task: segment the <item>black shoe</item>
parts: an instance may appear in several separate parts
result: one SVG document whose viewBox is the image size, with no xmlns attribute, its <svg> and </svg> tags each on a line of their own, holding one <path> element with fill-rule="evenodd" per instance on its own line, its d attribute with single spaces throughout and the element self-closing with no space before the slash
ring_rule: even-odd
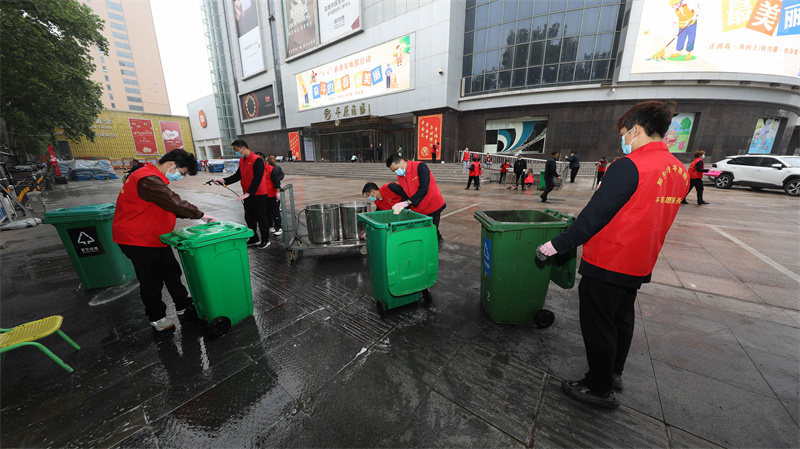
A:
<svg viewBox="0 0 800 449">
<path fill-rule="evenodd" d="M 544 203 L 550 203 L 550 201 L 545 199 L 542 199 L 541 202 Z"/>
<path fill-rule="evenodd" d="M 684 200 L 679 204 L 688 204 L 688 202 Z"/>
<path fill-rule="evenodd" d="M 590 391 L 588 387 L 585 386 L 582 380 L 578 381 L 566 381 L 566 380 L 561 383 L 562 389 L 567 395 L 578 401 L 604 408 L 613 409 L 618 408 L 620 404 L 617 399 L 613 390 L 603 395 L 598 395 Z"/>
<path fill-rule="evenodd" d="M 258 243 L 257 248 L 258 249 L 264 249 L 270 246 L 270 244 L 271 244 L 269 240 L 265 240 Z"/>
<path fill-rule="evenodd" d="M 478 189 L 480 188 L 475 188 L 476 191 L 480 190 Z"/>
<path fill-rule="evenodd" d="M 612 387 L 613 387 L 615 391 L 620 392 L 623 390 L 624 386 L 623 387 L 622 375 L 620 374 L 612 374 Z"/>
<path fill-rule="evenodd" d="M 439 239 L 438 242 L 438 248 L 441 249 L 443 248 L 444 241 L 443 239 Z"/>
<path fill-rule="evenodd" d="M 709 204 L 711 203 L 704 201 L 703 202 L 699 202 L 698 205 L 702 205 Z"/>
<path fill-rule="evenodd" d="M 251 237 L 247 240 L 247 246 L 254 246 L 258 244 L 259 242 L 259 238 L 255 236 Z"/>
<path fill-rule="evenodd" d="M 466 187 L 465 190 L 469 190 L 469 187 Z"/>
</svg>

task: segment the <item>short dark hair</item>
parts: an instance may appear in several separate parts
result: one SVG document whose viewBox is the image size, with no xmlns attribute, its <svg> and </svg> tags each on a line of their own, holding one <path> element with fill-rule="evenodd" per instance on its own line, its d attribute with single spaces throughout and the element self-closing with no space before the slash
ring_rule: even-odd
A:
<svg viewBox="0 0 800 449">
<path fill-rule="evenodd" d="M 676 109 L 676 104 L 671 101 L 645 101 L 647 102 L 638 103 L 620 117 L 616 124 L 616 129 L 620 130 L 624 128 L 628 130 L 632 129 L 636 125 L 642 126 L 648 136 L 657 135 L 662 138 L 668 130 Z"/>
<path fill-rule="evenodd" d="M 234 140 L 231 144 L 233 146 L 244 147 L 249 149 L 249 147 L 246 142 L 242 139 L 236 139 L 238 140 Z"/>
<path fill-rule="evenodd" d="M 558 150 L 553 150 L 550 152 L 551 156 L 555 156 L 555 155 L 560 153 L 560 151 Z"/>
<path fill-rule="evenodd" d="M 256 155 L 262 158 L 266 159 L 266 155 L 265 157 L 264 153 L 260 152 L 255 152 Z"/>
<path fill-rule="evenodd" d="M 476 155 L 475 154 L 472 158 L 473 161 L 477 162 L 478 160 L 478 156 Z"/>
<path fill-rule="evenodd" d="M 402 159 L 402 157 L 395 153 L 389 155 L 386 160 L 386 166 L 389 167 L 393 164 L 395 163 L 399 163 Z"/>
<path fill-rule="evenodd" d="M 159 159 L 158 163 L 163 164 L 170 161 L 174 162 L 178 168 L 188 168 L 187 174 L 192 176 L 196 175 L 198 170 L 196 158 L 194 154 L 186 152 L 184 149 L 174 149 Z"/>
<path fill-rule="evenodd" d="M 376 190 L 380 190 L 377 184 L 373 182 L 370 182 L 365 184 L 362 190 L 362 195 Z"/>
<path fill-rule="evenodd" d="M 699 150 L 694 152 L 694 157 L 697 158 L 705 154 L 705 151 L 701 150 Z"/>
<path fill-rule="evenodd" d="M 271 153 L 266 156 L 268 157 L 276 157 L 276 155 L 272 153 Z"/>
</svg>

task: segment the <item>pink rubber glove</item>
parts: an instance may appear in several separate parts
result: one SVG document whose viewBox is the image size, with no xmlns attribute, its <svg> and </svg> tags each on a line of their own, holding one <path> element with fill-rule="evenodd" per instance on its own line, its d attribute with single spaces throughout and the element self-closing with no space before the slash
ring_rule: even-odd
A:
<svg viewBox="0 0 800 449">
<path fill-rule="evenodd" d="M 543 254 L 548 257 L 557 254 L 557 252 L 550 241 L 549 241 L 539 247 L 537 251 Z"/>
<path fill-rule="evenodd" d="M 218 185 L 223 186 L 225 185 L 224 179 L 222 178 L 216 178 L 212 180 L 212 182 Z"/>
<path fill-rule="evenodd" d="M 396 215 L 400 214 L 402 210 L 409 206 L 409 202 L 408 201 L 404 201 L 396 204 L 392 206 L 393 213 Z"/>
<path fill-rule="evenodd" d="M 281 199 L 281 194 L 279 190 L 276 195 L 276 199 L 279 203 Z"/>
<path fill-rule="evenodd" d="M 210 223 L 215 222 L 218 220 L 216 218 L 208 214 L 204 214 L 200 219 L 206 223 Z"/>
<path fill-rule="evenodd" d="M 249 193 L 245 193 L 245 194 L 237 198 L 238 201 L 242 201 L 250 197 L 250 195 Z"/>
</svg>

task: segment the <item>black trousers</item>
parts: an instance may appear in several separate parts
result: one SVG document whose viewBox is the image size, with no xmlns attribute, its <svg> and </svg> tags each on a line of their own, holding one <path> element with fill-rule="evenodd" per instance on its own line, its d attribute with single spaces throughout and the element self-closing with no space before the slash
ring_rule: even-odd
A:
<svg viewBox="0 0 800 449">
<path fill-rule="evenodd" d="M 469 189 L 469 188 L 473 181 L 474 181 L 476 190 L 479 189 L 480 185 L 480 177 L 478 176 L 469 176 L 468 181 L 467 187 L 465 188 Z"/>
<path fill-rule="evenodd" d="M 579 283 L 580 308 L 579 312 L 581 329 L 588 361 L 589 369 L 584 378 L 585 384 L 594 392 L 601 395 L 612 390 L 611 374 L 622 374 L 633 336 L 635 319 L 634 305 L 638 290 L 631 288 L 624 288 L 584 276 Z"/>
<path fill-rule="evenodd" d="M 431 153 L 431 160 L 432 162 L 436 162 L 436 155 L 435 153 Z"/>
<path fill-rule="evenodd" d="M 579 170 L 579 167 L 575 167 L 577 168 L 571 168 L 570 178 L 570 182 L 573 184 Z"/>
<path fill-rule="evenodd" d="M 446 204 L 436 211 L 430 214 L 428 214 L 428 216 L 432 217 L 434 226 L 436 227 L 437 234 L 437 238 L 440 242 L 442 239 L 441 233 L 439 231 L 439 225 L 442 211 L 446 208 Z"/>
<path fill-rule="evenodd" d="M 598 184 L 600 183 L 605 173 L 605 171 L 598 171 L 597 174 L 597 180 Z"/>
<path fill-rule="evenodd" d="M 504 185 L 506 177 L 507 173 L 501 172 L 500 174 L 499 183 Z"/>
<path fill-rule="evenodd" d="M 122 251 L 131 261 L 140 284 L 140 298 L 145 307 L 145 312 L 150 321 L 157 321 L 166 316 L 166 306 L 162 299 L 162 290 L 165 285 L 175 305 L 176 310 L 184 309 L 192 304 L 188 291 L 181 281 L 182 270 L 174 255 L 172 247 L 148 247 L 128 245 L 118 245 Z"/>
<path fill-rule="evenodd" d="M 697 203 L 702 205 L 703 201 L 703 195 L 704 187 L 702 178 L 697 179 L 690 179 L 690 186 L 689 190 L 686 195 L 687 196 L 691 192 L 692 188 L 695 188 L 697 193 Z"/>
<path fill-rule="evenodd" d="M 553 190 L 554 190 L 555 184 L 554 179 L 551 177 L 545 179 L 545 189 L 541 195 L 540 196 L 544 202 L 545 200 L 546 202 L 548 194 Z"/>
<path fill-rule="evenodd" d="M 520 173 L 515 173 L 516 179 L 514 185 L 517 186 L 521 185 L 523 191 L 525 188 L 524 182 L 525 174 L 524 172 Z"/>
<path fill-rule="evenodd" d="M 268 219 L 270 227 L 273 227 L 277 230 L 282 228 L 282 223 L 280 211 L 280 203 L 276 197 L 267 197 L 268 209 Z"/>
<path fill-rule="evenodd" d="M 263 241 L 269 239 L 269 229 L 271 222 L 269 212 L 268 195 L 255 195 L 247 198 L 243 201 L 245 214 L 245 219 L 247 226 L 253 230 L 255 237 L 259 237 Z"/>
</svg>

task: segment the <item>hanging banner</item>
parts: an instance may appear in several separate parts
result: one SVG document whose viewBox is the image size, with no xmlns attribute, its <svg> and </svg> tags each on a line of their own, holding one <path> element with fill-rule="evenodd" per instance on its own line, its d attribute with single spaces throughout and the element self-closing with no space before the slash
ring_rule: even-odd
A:
<svg viewBox="0 0 800 449">
<path fill-rule="evenodd" d="M 317 31 L 317 15 L 316 0 L 283 0 L 287 48 L 287 58 L 301 54 L 318 46 Z"/>
<path fill-rule="evenodd" d="M 320 42 L 324 44 L 337 40 L 361 29 L 360 22 L 361 4 L 360 0 L 318 0 L 319 16 Z"/>
<path fill-rule="evenodd" d="M 178 122 L 166 121 L 159 121 L 160 130 L 166 153 L 179 148 L 184 150 L 184 145 L 180 125 Z"/>
<path fill-rule="evenodd" d="M 135 149 L 137 156 L 158 156 L 158 152 L 156 138 L 153 129 L 152 121 L 149 119 L 139 119 L 129 118 L 128 120 L 132 135 Z"/>
<path fill-rule="evenodd" d="M 315 161 L 314 155 L 313 140 L 311 137 L 304 137 L 303 139 L 304 143 L 304 147 L 305 161 Z"/>
<path fill-rule="evenodd" d="M 273 93 L 273 87 L 271 85 L 243 95 L 241 95 L 240 102 L 243 120 L 253 119 L 276 114 Z"/>
<path fill-rule="evenodd" d="M 752 141 L 748 153 L 752 153 L 767 154 L 771 153 L 772 146 L 777 135 L 780 119 L 763 117 L 758 119 Z"/>
<path fill-rule="evenodd" d="M 301 150 L 299 132 L 288 132 L 290 147 L 294 161 L 298 161 L 302 160 L 301 154 Z"/>
<path fill-rule="evenodd" d="M 674 116 L 667 132 L 664 136 L 663 141 L 668 145 L 670 152 L 674 153 L 687 151 L 690 136 L 695 120 L 695 113 L 681 113 Z"/>
<path fill-rule="evenodd" d="M 443 114 L 438 115 L 424 116 L 418 118 L 418 135 L 417 160 L 430 160 L 432 155 L 431 151 L 434 144 L 441 141 L 442 127 L 442 120 Z"/>
<path fill-rule="evenodd" d="M 237 23 L 238 41 L 242 66 L 243 77 L 247 77 L 260 72 L 264 70 L 264 64 L 261 37 L 260 33 L 256 0 L 233 0 L 235 18 Z"/>
</svg>

